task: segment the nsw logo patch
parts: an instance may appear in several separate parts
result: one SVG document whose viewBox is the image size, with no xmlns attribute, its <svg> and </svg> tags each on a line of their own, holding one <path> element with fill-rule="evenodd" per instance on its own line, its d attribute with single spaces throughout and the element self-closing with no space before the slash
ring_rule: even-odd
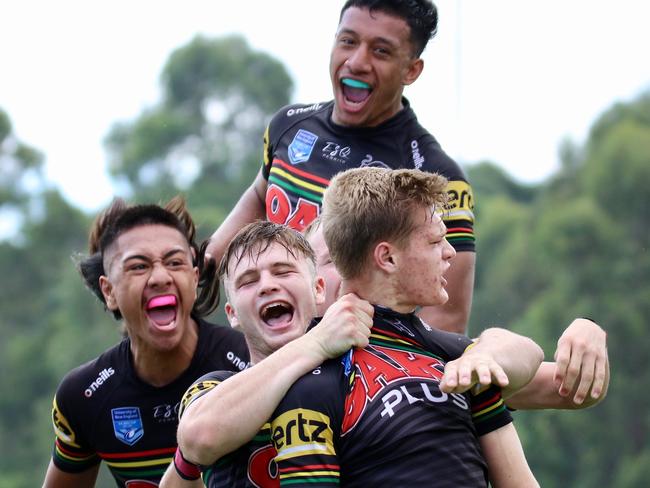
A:
<svg viewBox="0 0 650 488">
<path fill-rule="evenodd" d="M 308 161 L 312 151 L 318 138 L 318 136 L 306 130 L 300 129 L 294 137 L 288 148 L 288 154 L 290 162 L 294 165 Z"/>
<path fill-rule="evenodd" d="M 135 444 L 138 440 L 142 438 L 144 434 L 143 423 L 141 417 L 139 407 L 122 407 L 111 410 L 114 433 L 117 439 L 130 446 Z"/>
</svg>

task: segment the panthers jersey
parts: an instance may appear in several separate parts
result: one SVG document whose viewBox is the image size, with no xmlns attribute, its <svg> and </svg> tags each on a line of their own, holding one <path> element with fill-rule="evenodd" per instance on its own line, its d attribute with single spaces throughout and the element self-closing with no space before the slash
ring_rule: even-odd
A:
<svg viewBox="0 0 650 488">
<path fill-rule="evenodd" d="M 271 436 L 278 453 L 277 457 L 281 486 L 330 487 L 340 484 L 347 487 L 393 486 L 486 487 L 488 483 L 487 468 L 477 438 L 512 422 L 511 417 L 505 406 L 498 388 L 491 387 L 477 393 L 449 394 L 440 391 L 439 384 L 446 363 L 459 357 L 471 342 L 467 337 L 430 328 L 412 314 L 402 314 L 376 306 L 369 347 L 352 350 L 341 358 L 330 361 L 296 381 L 271 418 Z"/>
<path fill-rule="evenodd" d="M 276 451 L 271 442 L 268 422 L 249 443 L 226 455 L 209 466 L 200 466 L 205 487 L 212 488 L 268 488 L 279 487 L 279 481 L 275 459 Z M 181 418 L 188 405 L 208 392 L 235 373 L 228 371 L 215 371 L 204 376 L 196 381 L 183 396 L 180 413 Z"/>
<path fill-rule="evenodd" d="M 52 414 L 56 438 L 53 454 L 53 462 L 61 470 L 71 473 L 83 472 L 104 460 L 119 486 L 156 486 L 173 457 L 176 447 L 176 434 L 180 401 L 183 394 L 196 378 L 215 369 L 241 370 L 247 366 L 249 357 L 243 334 L 228 327 L 213 325 L 198 319 L 199 329 L 197 349 L 190 365 L 175 381 L 163 387 L 155 387 L 137 378 L 132 361 L 129 338 L 125 339 L 95 359 L 69 372 L 62 381 L 55 395 Z"/>
<path fill-rule="evenodd" d="M 331 121 L 333 102 L 288 106 L 276 113 L 266 130 L 264 140 L 264 161 L 262 172 L 267 181 L 266 206 L 267 219 L 276 223 L 287 224 L 300 231 L 319 215 L 323 193 L 333 176 L 346 169 L 370 166 L 394 169 L 417 169 L 441 174 L 448 179 L 449 205 L 443 217 L 448 229 L 447 238 L 457 251 L 474 251 L 474 223 L 472 190 L 459 166 L 441 148 L 436 139 L 420 125 L 407 100 L 403 99 L 404 110 L 376 127 L 342 127 Z"/>
</svg>

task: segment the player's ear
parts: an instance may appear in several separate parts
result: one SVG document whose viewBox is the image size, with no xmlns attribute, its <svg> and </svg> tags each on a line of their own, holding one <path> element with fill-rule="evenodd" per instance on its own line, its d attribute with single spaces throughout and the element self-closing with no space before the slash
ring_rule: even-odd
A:
<svg viewBox="0 0 650 488">
<path fill-rule="evenodd" d="M 226 302 L 224 308 L 226 314 L 229 322 L 232 328 L 236 329 L 240 329 L 240 323 L 236 312 L 233 306 L 228 302 Z"/>
<path fill-rule="evenodd" d="M 408 67 L 407 68 L 402 79 L 402 85 L 409 85 L 416 81 L 419 77 L 423 70 L 424 64 L 424 60 L 421 58 L 417 58 L 409 61 Z"/>
<path fill-rule="evenodd" d="M 392 244 L 383 240 L 375 246 L 373 253 L 373 259 L 376 266 L 380 269 L 388 273 L 393 273 L 397 271 L 396 267 L 397 265 L 396 254 L 397 248 Z"/>
<path fill-rule="evenodd" d="M 326 292 L 325 294 L 326 284 L 324 278 L 320 276 L 316 276 L 314 283 L 315 296 L 317 305 L 320 305 L 324 303 L 326 298 Z"/>
<path fill-rule="evenodd" d="M 103 295 L 106 306 L 109 310 L 114 311 L 118 309 L 117 301 L 115 297 L 113 284 L 110 282 L 109 278 L 104 275 L 99 277 L 99 284 L 101 291 Z"/>
</svg>

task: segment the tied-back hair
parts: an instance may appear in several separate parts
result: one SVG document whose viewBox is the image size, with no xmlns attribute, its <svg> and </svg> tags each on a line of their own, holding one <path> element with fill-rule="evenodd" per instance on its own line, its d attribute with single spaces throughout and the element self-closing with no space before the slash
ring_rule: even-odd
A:
<svg viewBox="0 0 650 488">
<path fill-rule="evenodd" d="M 351 7 L 355 7 L 363 9 L 367 9 L 371 12 L 376 11 L 400 18 L 406 22 L 410 29 L 410 40 L 414 50 L 414 56 L 417 58 L 422 54 L 429 40 L 437 34 L 438 14 L 437 9 L 431 0 L 347 0 L 341 10 L 339 22 L 347 9 Z"/>
<path fill-rule="evenodd" d="M 216 266 L 211 260 L 205 261 L 206 242 L 199 248 L 196 242 L 196 228 L 183 198 L 177 195 L 163 207 L 153 204 L 144 204 L 130 205 L 120 198 L 114 199 L 107 209 L 98 215 L 92 225 L 88 240 L 89 255 L 79 261 L 78 268 L 87 287 L 104 304 L 104 308 L 108 310 L 98 279 L 106 273 L 103 265 L 104 253 L 123 233 L 137 227 L 148 225 L 164 225 L 178 230 L 186 239 L 192 253 L 192 265 L 199 268 L 199 277 L 197 299 L 194 304 L 193 313 L 200 317 L 208 315 L 215 310 L 219 302 L 219 289 L 216 277 Z M 120 320 L 122 316 L 119 310 L 111 311 L 116 320 Z"/>
<path fill-rule="evenodd" d="M 307 240 L 303 235 L 287 226 L 266 221 L 258 221 L 249 224 L 242 228 L 233 238 L 229 244 L 221 260 L 218 270 L 218 277 L 225 282 L 231 272 L 246 256 L 255 261 L 272 245 L 276 243 L 284 247 L 289 254 L 296 259 L 301 256 L 307 258 L 311 264 L 313 271 L 317 265 L 313 249 Z"/>
<path fill-rule="evenodd" d="M 420 209 L 426 209 L 432 216 L 434 211 L 443 211 L 447 200 L 446 186 L 448 181 L 443 176 L 414 169 L 393 170 L 381 168 L 367 167 L 351 169 L 337 174 L 331 181 L 324 194 L 322 208 L 321 223 L 326 244 L 333 262 L 343 278 L 349 279 L 358 277 L 364 268 L 373 247 L 381 241 L 390 241 L 398 245 L 404 245 L 413 231 L 420 223 L 413 216 Z"/>
</svg>

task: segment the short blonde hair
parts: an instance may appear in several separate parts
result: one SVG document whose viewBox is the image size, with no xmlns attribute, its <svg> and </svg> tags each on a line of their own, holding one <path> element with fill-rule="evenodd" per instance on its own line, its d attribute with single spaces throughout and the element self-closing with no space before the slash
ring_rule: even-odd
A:
<svg viewBox="0 0 650 488">
<path fill-rule="evenodd" d="M 414 211 L 420 208 L 430 209 L 432 213 L 443 208 L 447 199 L 446 189 L 448 180 L 441 175 L 410 169 L 391 170 L 382 168 L 367 167 L 352 169 L 338 174 L 332 179 L 324 195 L 321 219 L 325 240 L 332 259 L 342 276 L 347 279 L 358 277 L 365 265 L 372 247 L 382 241 L 390 241 L 400 245 L 410 236 L 417 224 L 412 218 Z"/>
</svg>

